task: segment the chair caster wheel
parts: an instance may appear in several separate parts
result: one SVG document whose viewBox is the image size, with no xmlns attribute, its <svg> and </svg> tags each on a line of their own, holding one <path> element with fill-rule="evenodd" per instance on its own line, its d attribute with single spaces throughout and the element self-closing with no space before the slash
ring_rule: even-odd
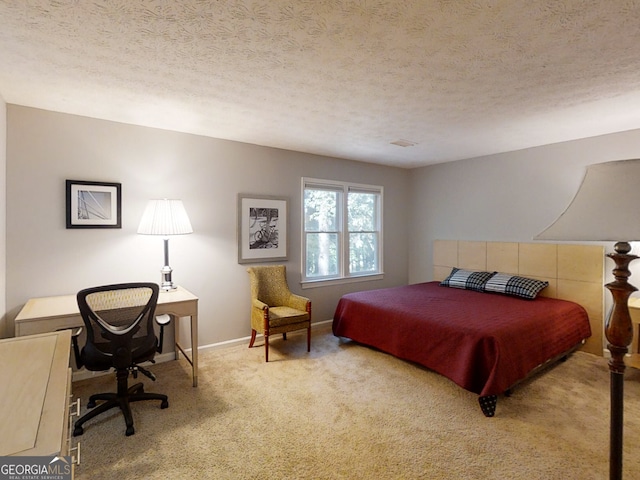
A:
<svg viewBox="0 0 640 480">
<path fill-rule="evenodd" d="M 169 404 L 168 405 L 168 400 L 163 400 L 165 401 L 162 401 L 161 405 L 161 409 L 165 409 L 168 408 Z"/>
<path fill-rule="evenodd" d="M 74 429 L 73 434 L 74 438 L 76 436 L 80 436 L 83 434 L 83 430 L 84 431 L 82 426 L 76 426 Z"/>
<path fill-rule="evenodd" d="M 135 432 L 135 430 L 133 426 L 129 427 L 127 427 L 126 432 L 126 436 L 130 436 L 134 434 Z"/>
</svg>

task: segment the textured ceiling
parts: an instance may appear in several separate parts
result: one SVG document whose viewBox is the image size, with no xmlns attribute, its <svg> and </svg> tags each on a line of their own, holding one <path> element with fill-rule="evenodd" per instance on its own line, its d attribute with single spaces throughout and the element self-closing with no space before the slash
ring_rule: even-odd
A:
<svg viewBox="0 0 640 480">
<path fill-rule="evenodd" d="M 479 156 L 640 127 L 640 0 L 603 0 L 165 0 L 0 0 L 0 94 L 8 103 L 199 134 L 219 138 L 377 163 L 409 167 Z"/>
</svg>

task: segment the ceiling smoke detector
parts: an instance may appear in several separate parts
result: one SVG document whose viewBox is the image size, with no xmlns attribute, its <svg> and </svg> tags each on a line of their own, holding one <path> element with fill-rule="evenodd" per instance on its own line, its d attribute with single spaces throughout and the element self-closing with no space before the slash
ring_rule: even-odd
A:
<svg viewBox="0 0 640 480">
<path fill-rule="evenodd" d="M 402 147 L 408 147 L 417 145 L 417 142 L 415 142 L 408 140 L 401 139 L 391 142 L 391 144 Z"/>
</svg>

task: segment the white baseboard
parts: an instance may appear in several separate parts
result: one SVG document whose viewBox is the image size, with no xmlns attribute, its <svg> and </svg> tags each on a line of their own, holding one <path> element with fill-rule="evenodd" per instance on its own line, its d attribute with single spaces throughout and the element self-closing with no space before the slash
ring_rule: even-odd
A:
<svg viewBox="0 0 640 480">
<path fill-rule="evenodd" d="M 222 349 L 249 343 L 251 336 L 249 336 L 239 338 L 197 347 L 199 352 Z M 73 372 L 72 378 L 73 382 L 104 375 L 110 373 L 110 371 L 102 372 L 92 372 L 83 368 Z M 175 360 L 175 352 L 171 351 L 155 356 L 155 362 L 160 363 Z M 312 323 L 312 331 L 315 329 L 322 329 L 328 327 L 332 324 L 332 320 L 326 320 L 324 321 L 316 322 Z M 302 330 L 295 332 L 290 332 L 290 335 L 302 334 Z M 190 348 L 184 350 L 190 354 L 192 349 Z M 256 338 L 260 338 L 263 336 L 258 334 Z"/>
<path fill-rule="evenodd" d="M 247 344 L 250 340 L 251 336 L 247 336 L 236 339 L 200 346 L 198 348 L 199 352 L 211 350 L 216 350 L 238 345 Z M 328 325 L 332 325 L 332 320 L 326 320 L 312 323 L 312 331 L 317 328 L 322 328 Z M 294 335 L 301 334 L 304 332 L 301 330 L 298 331 L 290 332 L 289 335 Z M 258 339 L 264 337 L 259 334 L 255 337 Z M 185 350 L 190 352 L 190 350 Z"/>
</svg>

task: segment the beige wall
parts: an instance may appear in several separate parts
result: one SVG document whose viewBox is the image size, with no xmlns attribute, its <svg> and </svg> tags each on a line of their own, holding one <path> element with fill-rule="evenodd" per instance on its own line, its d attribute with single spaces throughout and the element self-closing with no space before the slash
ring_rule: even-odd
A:
<svg viewBox="0 0 640 480">
<path fill-rule="evenodd" d="M 425 167 L 412 171 L 411 182 L 412 186 L 409 240 L 409 282 L 413 283 L 431 279 L 432 268 L 431 253 L 434 239 L 445 239 L 529 242 L 561 214 L 574 196 L 589 164 L 640 157 L 640 129 L 628 132 L 606 135 L 479 158 Z M 639 269 L 630 280 L 640 286 L 640 261 L 631 268 Z M 612 261 L 607 259 L 604 270 L 608 274 L 614 266 Z M 611 192 L 612 209 L 615 201 L 615 193 Z M 613 244 L 604 244 L 608 251 L 612 251 Z M 637 254 L 640 244 L 633 248 Z"/>
<path fill-rule="evenodd" d="M 237 264 L 236 215 L 237 194 L 282 195 L 290 198 L 289 260 L 286 264 L 292 289 L 312 298 L 314 321 L 330 320 L 340 295 L 350 291 L 405 284 L 408 276 L 407 240 L 409 220 L 405 212 L 409 201 L 409 171 L 293 152 L 16 106 L 7 105 L 7 276 L 6 301 L 8 334 L 13 334 L 13 319 L 28 298 L 73 293 L 84 287 L 114 282 L 144 280 L 159 281 L 163 247 L 161 238 L 136 234 L 139 219 L 149 198 L 182 198 L 191 219 L 195 234 L 171 238 L 170 243 L 170 263 L 174 270 L 173 279 L 200 297 L 200 346 L 246 337 L 249 333 L 249 284 L 245 265 Z M 385 280 L 300 290 L 301 180 L 302 176 L 383 185 L 385 194 Z M 66 230 L 65 225 L 65 179 L 122 182 L 123 229 Z"/>
<path fill-rule="evenodd" d="M 236 204 L 238 192 L 290 197 L 290 256 L 287 265 L 293 290 L 311 297 L 314 302 L 314 321 L 330 320 L 339 297 L 345 292 L 430 280 L 432 245 L 434 239 L 452 239 L 527 242 L 557 218 L 575 194 L 587 164 L 640 157 L 640 130 L 607 135 L 463 161 L 435 165 L 410 171 L 80 117 L 0 103 L 7 116 L 0 114 L 0 133 L 7 127 L 6 150 L 0 143 L 0 162 L 7 167 L 6 181 L 0 181 L 0 191 L 6 190 L 6 242 L 4 238 L 4 222 L 0 222 L 0 263 L 6 246 L 6 290 L 0 288 L 0 302 L 5 302 L 5 335 L 13 334 L 13 318 L 29 297 L 71 293 L 89 285 L 132 280 L 158 281 L 162 258 L 162 242 L 159 238 L 136 235 L 138 221 L 148 198 L 173 197 L 184 199 L 196 233 L 171 239 L 171 263 L 175 281 L 194 291 L 201 299 L 201 346 L 248 336 L 248 280 L 244 265 L 237 265 Z M 300 290 L 300 179 L 304 176 L 382 185 L 385 189 L 385 280 Z M 119 230 L 66 230 L 64 220 L 64 179 L 116 181 L 123 183 L 123 228 Z M 640 278 L 640 265 L 632 264 L 633 278 Z M 613 265 L 607 259 L 605 269 L 608 275 Z"/>
</svg>

